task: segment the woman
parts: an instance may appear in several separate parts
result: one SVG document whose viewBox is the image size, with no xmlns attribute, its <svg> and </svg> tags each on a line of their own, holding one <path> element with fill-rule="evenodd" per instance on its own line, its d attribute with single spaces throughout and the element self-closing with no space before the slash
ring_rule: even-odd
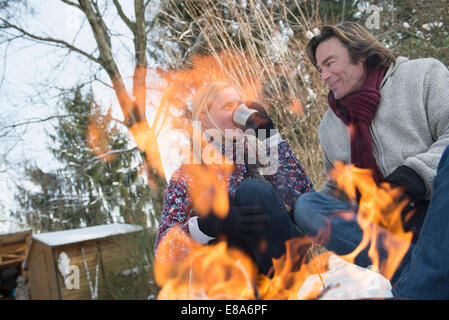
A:
<svg viewBox="0 0 449 320">
<path fill-rule="evenodd" d="M 218 179 L 226 187 L 229 197 L 229 207 L 226 218 L 220 218 L 212 212 L 206 215 L 198 215 L 193 204 L 193 186 L 203 179 L 194 178 L 194 167 L 203 164 L 184 164 L 174 172 L 168 185 L 155 247 L 156 248 L 169 229 L 177 225 L 195 240 L 203 244 L 214 242 L 223 234 L 226 238 L 229 246 L 237 247 L 250 255 L 255 261 L 261 272 L 267 274 L 272 266 L 272 258 L 278 258 L 285 253 L 285 241 L 300 236 L 287 212 L 284 203 L 292 209 L 300 195 L 306 192 L 313 191 L 313 187 L 300 162 L 296 158 L 287 141 L 281 138 L 264 108 L 255 103 L 247 104 L 249 108 L 256 110 L 263 129 L 270 129 L 264 143 L 268 146 L 277 146 L 278 158 L 278 168 L 274 174 L 265 176 L 265 179 L 253 178 L 249 173 L 247 164 L 237 162 L 233 153 L 234 165 L 231 170 L 225 170 L 219 165 L 209 165 L 217 173 Z M 233 112 L 242 102 L 238 92 L 230 83 L 220 82 L 211 82 L 201 88 L 192 101 L 192 117 L 194 121 L 200 121 L 203 132 L 212 131 L 218 132 L 215 136 L 227 137 L 226 131 L 240 128 L 233 121 Z M 221 152 L 225 149 L 223 142 L 211 139 L 210 143 Z"/>
</svg>

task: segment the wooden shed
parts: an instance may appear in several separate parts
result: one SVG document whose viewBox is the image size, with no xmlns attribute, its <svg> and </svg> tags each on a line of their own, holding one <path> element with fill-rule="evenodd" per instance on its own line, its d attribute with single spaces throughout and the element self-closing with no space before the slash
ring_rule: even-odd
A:
<svg viewBox="0 0 449 320">
<path fill-rule="evenodd" d="M 101 284 L 109 276 L 127 268 L 123 265 L 124 247 L 118 244 L 141 230 L 140 226 L 125 224 L 110 224 L 63 231 L 45 233 L 33 235 L 27 256 L 23 264 L 23 269 L 27 276 L 31 299 L 83 300 L 95 299 L 101 295 Z"/>
<path fill-rule="evenodd" d="M 25 258 L 28 247 L 28 244 L 32 233 L 31 229 L 25 229 L 21 230 L 17 230 L 10 232 L 0 234 L 0 299 L 13 299 L 13 293 L 16 286 L 16 281 L 21 272 L 21 266 Z"/>
</svg>

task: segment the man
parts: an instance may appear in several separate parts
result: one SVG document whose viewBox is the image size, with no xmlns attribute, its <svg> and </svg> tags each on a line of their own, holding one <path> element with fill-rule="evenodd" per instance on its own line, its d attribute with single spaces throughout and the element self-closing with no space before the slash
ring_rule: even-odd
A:
<svg viewBox="0 0 449 320">
<path fill-rule="evenodd" d="M 328 97 L 329 107 L 319 127 L 320 140 L 325 159 L 324 169 L 326 174 L 331 170 L 334 162 L 338 161 L 371 170 L 374 181 L 379 184 L 384 181 L 403 189 L 410 203 L 404 210 L 405 229 L 413 232 L 413 242 L 417 242 L 433 190 L 433 186 L 438 164 L 444 149 L 449 145 L 449 71 L 440 61 L 431 58 L 411 60 L 396 55 L 382 45 L 360 25 L 349 21 L 335 26 L 327 26 L 306 45 L 309 57 L 330 89 Z M 329 177 L 319 192 L 311 192 L 301 196 L 295 206 L 295 222 L 307 234 L 313 236 L 326 228 L 330 231 L 324 245 L 330 250 L 342 255 L 353 251 L 361 240 L 362 232 L 354 219 L 346 220 L 333 215 L 337 211 L 357 211 L 357 203 L 353 204 Z M 357 257 L 355 262 L 363 266 L 371 264 L 366 251 Z M 411 256 L 410 252 L 393 279 L 393 285 Z M 414 214 L 410 220 L 407 214 L 413 210 Z"/>
</svg>

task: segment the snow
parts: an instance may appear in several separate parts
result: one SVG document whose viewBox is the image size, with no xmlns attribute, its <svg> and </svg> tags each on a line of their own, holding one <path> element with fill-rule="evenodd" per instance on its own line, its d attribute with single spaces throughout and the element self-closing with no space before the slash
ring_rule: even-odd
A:
<svg viewBox="0 0 449 320">
<path fill-rule="evenodd" d="M 142 227 L 136 225 L 126 224 L 109 224 L 107 225 L 103 225 L 69 230 L 45 233 L 33 235 L 33 238 L 51 247 L 63 245 L 107 237 L 120 234 L 124 234 L 142 230 Z"/>
<path fill-rule="evenodd" d="M 310 31 L 307 31 L 306 34 L 307 39 L 309 39 L 309 40 L 313 38 L 314 37 L 314 33 Z"/>
<path fill-rule="evenodd" d="M 25 228 L 27 229 L 21 229 L 13 230 L 2 233 L 0 233 L 0 236 L 5 236 L 19 233 L 23 232 L 27 232 L 32 230 L 29 228 Z"/>
</svg>

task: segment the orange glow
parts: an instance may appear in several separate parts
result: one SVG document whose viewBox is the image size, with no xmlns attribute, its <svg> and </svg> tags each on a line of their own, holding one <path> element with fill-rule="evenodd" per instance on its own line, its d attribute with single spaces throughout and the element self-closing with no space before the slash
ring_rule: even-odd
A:
<svg viewBox="0 0 449 320">
<path fill-rule="evenodd" d="M 228 188 L 228 184 L 220 181 L 217 172 L 219 172 L 227 177 L 228 177 L 232 171 L 233 166 L 221 165 L 223 166 L 215 165 L 208 166 L 202 165 L 190 165 L 189 168 L 190 177 L 192 178 L 192 183 L 188 185 L 190 196 L 191 194 L 193 208 L 200 215 L 208 214 L 212 209 L 218 217 L 224 218 L 228 211 L 229 207 Z"/>
<path fill-rule="evenodd" d="M 227 248 L 225 242 L 221 242 L 217 245 L 201 246 L 194 244 L 192 240 L 184 240 L 191 250 L 187 258 L 171 269 L 167 267 L 163 270 L 169 270 L 170 277 L 157 275 L 158 279 L 164 278 L 164 281 L 157 281 L 162 288 L 159 299 L 266 299 L 274 300 L 283 299 L 298 299 L 298 292 L 309 275 L 317 274 L 321 282 L 314 285 L 303 299 L 318 299 L 323 292 L 333 289 L 326 286 L 321 274 L 329 270 L 329 257 L 332 252 L 325 252 L 313 257 L 309 250 L 311 243 L 328 236 L 329 229 L 321 231 L 313 240 L 306 237 L 293 239 L 286 242 L 286 254 L 277 259 L 273 259 L 273 267 L 268 276 L 258 274 L 252 261 L 241 252 Z M 384 184 L 379 187 L 374 183 L 369 170 L 360 169 L 337 162 L 331 175 L 344 190 L 355 199 L 357 189 L 360 193 L 360 209 L 358 221 L 363 231 L 363 240 L 355 250 L 342 258 L 353 264 L 355 257 L 369 244 L 369 255 L 373 262 L 373 269 L 377 269 L 386 278 L 390 280 L 410 245 L 412 233 L 403 231 L 401 220 L 401 211 L 406 203 L 399 200 L 401 191 Z M 166 245 L 159 248 L 159 252 L 170 251 L 175 245 L 174 254 L 178 256 L 179 246 L 172 243 L 169 237 L 165 237 Z M 380 240 L 388 253 L 386 260 L 379 259 L 375 248 Z M 351 218 L 351 213 L 342 213 L 342 218 Z M 267 243 L 261 243 L 260 248 L 264 247 Z M 186 234 L 184 239 L 191 239 Z"/>
<path fill-rule="evenodd" d="M 140 150 L 144 151 L 147 159 L 147 163 L 162 177 L 164 177 L 164 170 L 162 164 L 157 157 L 159 154 L 159 147 L 156 140 L 156 137 L 153 132 L 149 127 L 147 121 L 141 121 L 136 123 L 129 129 L 134 138 L 137 146 Z"/>
<path fill-rule="evenodd" d="M 342 163 L 334 163 L 334 169 L 330 174 L 341 188 L 353 199 L 356 199 L 356 189 L 360 194 L 359 211 L 357 215 L 357 220 L 363 231 L 363 237 L 361 242 L 357 248 L 349 254 L 342 257 L 349 262 L 353 262 L 356 256 L 369 245 L 369 251 L 368 253 L 373 265 L 377 267 L 382 275 L 388 279 L 391 279 L 409 247 L 412 237 L 412 232 L 404 232 L 401 216 L 401 212 L 408 202 L 399 200 L 402 192 L 399 188 L 393 189 L 387 183 L 377 186 L 372 177 L 370 170 L 357 168 L 352 165 L 347 166 Z M 380 240 L 388 253 L 387 258 L 381 261 L 376 248 Z"/>
<path fill-rule="evenodd" d="M 306 278 L 311 275 L 316 273 L 320 274 L 328 270 L 328 257 L 329 253 L 324 253 L 313 258 L 308 251 L 311 243 L 311 239 L 305 238 L 301 239 L 297 238 L 286 242 L 286 254 L 277 259 L 273 259 L 273 268 L 271 272 L 271 277 L 261 276 L 258 289 L 261 297 L 268 300 L 296 300 L 298 291 L 302 286 Z M 310 294 L 306 299 L 312 299 L 320 293 L 324 286 L 320 286 L 314 294 Z"/>
<path fill-rule="evenodd" d="M 108 132 L 107 127 L 108 124 L 106 118 L 98 115 L 98 108 L 96 108 L 95 113 L 89 118 L 87 134 L 86 138 L 89 145 L 92 150 L 99 159 L 106 162 L 110 162 L 115 159 L 115 155 L 107 153 L 110 151 Z"/>
<path fill-rule="evenodd" d="M 291 103 L 287 108 L 287 109 L 292 111 L 294 113 L 299 116 L 302 116 L 303 114 L 303 108 L 302 104 L 300 100 L 295 98 L 296 97 L 290 97 Z"/>
<path fill-rule="evenodd" d="M 164 236 L 159 247 L 154 269 L 157 284 L 162 287 L 157 299 L 221 299 L 225 300 L 232 299 L 255 299 L 254 282 L 256 274 L 255 267 L 250 258 L 238 250 L 227 247 L 225 242 L 221 242 L 215 245 L 207 246 L 196 246 L 182 231 L 176 230 Z M 189 250 L 187 257 L 176 264 L 167 262 L 164 254 L 173 250 L 174 239 L 178 248 L 183 248 L 183 255 Z M 179 251 L 173 253 L 179 257 Z"/>
<path fill-rule="evenodd" d="M 309 275 L 327 272 L 329 252 L 312 257 L 306 249 L 312 241 L 325 241 L 329 236 L 329 229 L 321 230 L 314 239 L 294 239 L 286 243 L 287 251 L 285 255 L 273 260 L 273 268 L 269 276 L 260 275 L 251 259 L 238 250 L 228 248 L 224 242 L 208 246 L 200 246 L 178 227 L 172 227 L 162 239 L 157 250 L 154 268 L 156 282 L 161 288 L 158 299 L 297 299 L 297 293 Z M 113 82 L 128 126 L 139 149 L 145 152 L 148 164 L 161 176 L 165 176 L 163 166 L 158 160 L 159 155 L 158 136 L 163 128 L 181 128 L 192 134 L 188 103 L 195 91 L 208 81 L 228 81 L 240 90 L 242 100 L 260 101 L 262 77 L 251 67 L 259 62 L 239 52 L 226 51 L 214 56 L 193 56 L 188 69 L 167 71 L 157 70 L 158 75 L 167 83 L 160 89 L 160 100 L 147 97 L 151 105 L 155 107 L 155 117 L 151 127 L 144 117 L 138 117 L 135 123 L 126 120 L 142 113 L 142 100 L 145 96 L 136 91 L 131 99 L 120 81 Z M 360 192 L 360 206 L 358 221 L 363 231 L 363 240 L 355 250 L 342 258 L 352 263 L 357 255 L 370 244 L 369 254 L 374 264 L 386 278 L 391 279 L 410 243 L 412 234 L 404 232 L 401 221 L 401 211 L 407 203 L 399 201 L 401 193 L 385 184 L 379 187 L 373 181 L 369 171 L 337 163 L 330 175 L 354 201 L 357 196 L 356 189 Z M 218 164 L 201 164 L 189 165 L 191 181 L 188 186 L 193 208 L 200 216 L 214 212 L 218 217 L 225 217 L 229 209 L 228 181 L 234 167 L 223 160 Z M 105 133 L 92 118 L 89 124 L 88 141 L 97 155 L 105 155 L 109 150 Z M 291 103 L 287 108 L 301 117 L 303 110 L 301 101 L 291 96 Z M 375 248 L 380 240 L 388 252 L 387 260 L 380 260 Z M 324 281 L 321 287 L 317 286 L 306 298 L 311 299 L 317 298 L 325 287 Z M 266 249 L 268 243 L 260 242 L 259 250 Z M 156 188 L 157 184 L 149 178 L 150 187 Z M 140 69 L 136 76 L 142 77 L 145 71 Z M 352 137 L 354 131 L 352 127 L 347 127 Z M 201 140 L 200 144 L 203 149 L 207 142 Z M 350 217 L 350 213 L 340 213 L 344 217 Z M 141 85 L 135 90 L 143 90 Z M 113 160 L 106 155 L 105 160 Z M 137 103 L 137 110 L 132 108 Z"/>
</svg>

